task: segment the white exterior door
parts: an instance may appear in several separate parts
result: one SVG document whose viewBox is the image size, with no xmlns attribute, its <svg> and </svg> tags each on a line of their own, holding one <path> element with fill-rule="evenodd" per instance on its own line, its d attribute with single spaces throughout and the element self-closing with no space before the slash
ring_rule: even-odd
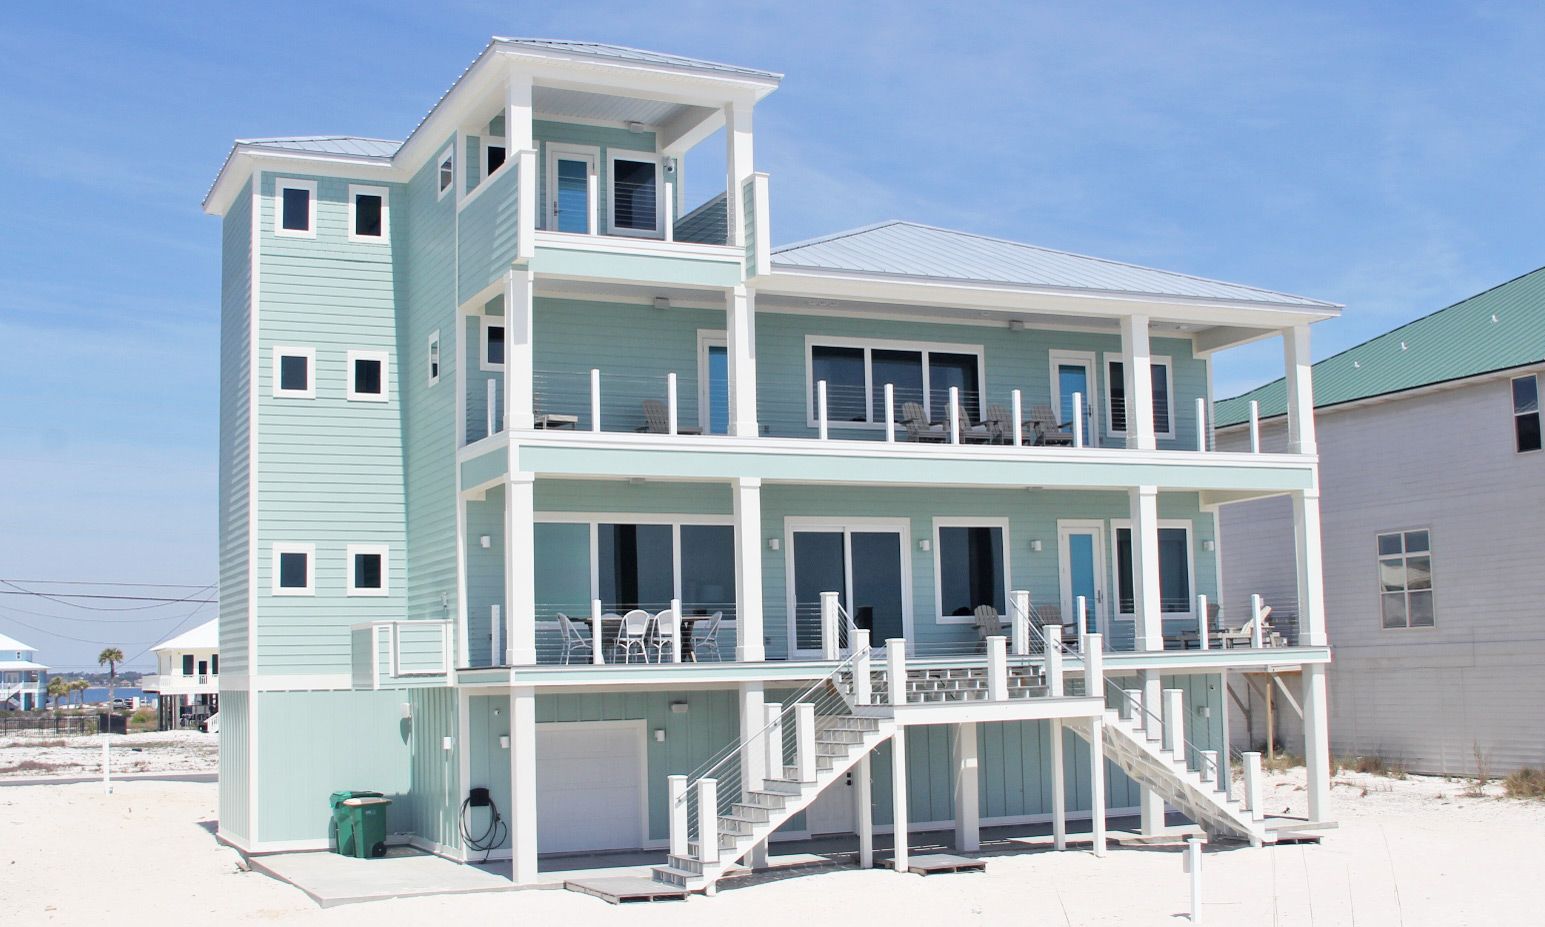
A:
<svg viewBox="0 0 1545 927">
<path fill-rule="evenodd" d="M 644 844 L 646 812 L 644 721 L 624 722 L 584 722 L 536 725 L 537 764 L 538 852 L 547 853 L 639 848 Z"/>
<path fill-rule="evenodd" d="M 855 790 L 852 784 L 853 773 L 851 772 L 829 786 L 806 808 L 806 830 L 810 835 L 831 834 L 850 834 L 855 832 Z"/>
</svg>

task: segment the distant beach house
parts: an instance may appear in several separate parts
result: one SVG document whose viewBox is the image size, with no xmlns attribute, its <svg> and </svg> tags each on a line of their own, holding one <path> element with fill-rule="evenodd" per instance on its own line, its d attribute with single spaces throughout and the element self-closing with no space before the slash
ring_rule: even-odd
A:
<svg viewBox="0 0 1545 927">
<path fill-rule="evenodd" d="M 47 666 L 36 662 L 36 649 L 0 633 L 0 709 L 29 710 L 41 708 L 46 705 L 46 692 L 48 680 Z"/>
<path fill-rule="evenodd" d="M 1337 754 L 1379 754 L 1421 771 L 1474 774 L 1478 766 L 1497 772 L 1545 762 L 1545 623 L 1545 573 L 1541 538 L 1545 528 L 1545 453 L 1542 449 L 1540 393 L 1545 383 L 1545 269 L 1537 270 L 1447 307 L 1313 365 L 1313 382 L 1320 464 L 1326 622 L 1336 653 L 1330 672 L 1331 744 Z M 1225 597 L 1257 591 L 1291 614 L 1300 593 L 1293 569 L 1291 499 L 1281 497 L 1224 507 L 1220 539 Z M 1284 383 L 1277 381 L 1216 405 L 1218 445 L 1235 451 L 1250 447 L 1250 404 L 1258 404 L 1260 444 L 1267 451 L 1286 446 Z M 1251 740 L 1264 740 L 1263 716 L 1254 710 Z M 1277 714 L 1292 732 L 1298 719 L 1285 703 Z M 1264 690 L 1246 695 L 1260 705 Z"/>
<path fill-rule="evenodd" d="M 218 618 L 159 644 L 152 648 L 157 662 L 156 674 L 142 677 L 139 685 L 144 693 L 157 695 L 160 726 L 163 730 L 178 727 L 199 726 L 218 710 L 219 684 Z"/>
</svg>

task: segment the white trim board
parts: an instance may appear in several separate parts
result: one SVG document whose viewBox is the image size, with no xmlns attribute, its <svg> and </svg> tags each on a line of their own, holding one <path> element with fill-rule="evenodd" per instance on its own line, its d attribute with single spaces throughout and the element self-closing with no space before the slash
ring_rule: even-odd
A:
<svg viewBox="0 0 1545 927">
<path fill-rule="evenodd" d="M 883 402 L 883 384 L 877 390 L 873 378 L 872 351 L 879 350 L 920 353 L 923 396 L 925 408 L 932 406 L 928 357 L 930 353 L 973 355 L 977 358 L 978 393 L 976 413 L 979 419 L 985 410 L 984 400 L 987 389 L 984 345 L 943 342 L 929 342 L 808 334 L 804 338 L 805 402 L 807 409 L 807 428 L 818 428 L 813 365 L 813 348 L 821 347 L 863 349 L 864 356 L 865 422 L 828 420 L 828 429 L 883 429 L 886 423 L 874 420 L 874 411 L 877 397 Z"/>
</svg>

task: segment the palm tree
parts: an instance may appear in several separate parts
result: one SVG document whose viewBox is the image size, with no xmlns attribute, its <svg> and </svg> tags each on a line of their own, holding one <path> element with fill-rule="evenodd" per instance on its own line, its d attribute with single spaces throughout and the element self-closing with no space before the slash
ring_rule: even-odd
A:
<svg viewBox="0 0 1545 927">
<path fill-rule="evenodd" d="M 90 686 L 89 682 L 82 678 L 77 678 L 68 682 L 68 687 L 70 692 L 75 694 L 77 704 L 83 708 L 84 703 L 84 693 Z"/>
<path fill-rule="evenodd" d="M 60 677 L 54 676 L 49 679 L 46 689 L 46 694 L 54 700 L 54 708 L 57 709 L 59 704 L 59 699 L 67 694 L 70 690 L 69 684 Z"/>
<path fill-rule="evenodd" d="M 99 665 L 107 665 L 109 670 L 107 709 L 110 718 L 113 710 L 114 690 L 116 678 L 116 665 L 125 659 L 121 649 L 114 647 L 109 647 L 104 649 L 99 653 L 98 660 Z"/>
</svg>

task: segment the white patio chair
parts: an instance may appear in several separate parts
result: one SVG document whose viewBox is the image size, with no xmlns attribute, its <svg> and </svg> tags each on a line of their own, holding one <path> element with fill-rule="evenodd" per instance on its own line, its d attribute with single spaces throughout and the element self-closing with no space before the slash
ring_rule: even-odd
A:
<svg viewBox="0 0 1545 927">
<path fill-rule="evenodd" d="M 707 620 L 706 627 L 700 634 L 694 630 L 692 653 L 693 662 L 699 661 L 701 656 L 711 651 L 715 662 L 722 661 L 718 638 L 724 615 L 723 611 L 717 611 Z"/>
<path fill-rule="evenodd" d="M 563 642 L 562 664 L 569 664 L 573 655 L 578 653 L 584 661 L 588 661 L 592 651 L 590 634 L 581 623 L 560 612 L 557 618 Z"/>
<path fill-rule="evenodd" d="M 622 616 L 613 647 L 613 662 L 631 662 L 631 654 L 635 647 L 646 664 L 648 661 L 648 639 L 652 618 L 648 612 L 641 609 L 633 609 Z"/>
<path fill-rule="evenodd" d="M 661 611 L 653 617 L 650 639 L 650 645 L 655 651 L 654 662 L 661 663 L 667 662 L 664 653 L 673 646 L 673 635 L 679 636 L 680 619 L 674 611 L 667 609 Z"/>
</svg>

